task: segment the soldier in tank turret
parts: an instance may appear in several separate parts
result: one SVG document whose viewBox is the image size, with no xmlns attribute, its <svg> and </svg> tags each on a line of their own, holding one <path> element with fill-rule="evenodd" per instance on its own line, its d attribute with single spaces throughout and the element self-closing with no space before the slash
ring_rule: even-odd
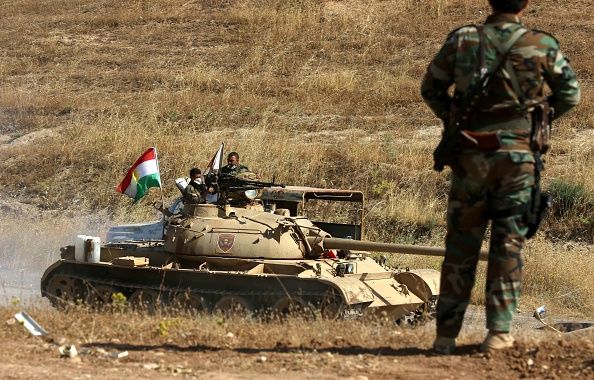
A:
<svg viewBox="0 0 594 380">
<path fill-rule="evenodd" d="M 227 165 L 222 167 L 219 172 L 223 175 L 227 175 L 236 176 L 237 174 L 250 171 L 248 167 L 244 165 L 240 164 L 240 158 L 238 152 L 232 152 L 228 154 L 227 161 Z"/>
<path fill-rule="evenodd" d="M 190 171 L 190 181 L 183 191 L 183 200 L 184 204 L 200 204 L 205 203 L 205 201 L 207 190 L 206 185 L 202 182 L 201 178 L 202 174 L 200 169 L 196 168 L 192 168 Z"/>
</svg>

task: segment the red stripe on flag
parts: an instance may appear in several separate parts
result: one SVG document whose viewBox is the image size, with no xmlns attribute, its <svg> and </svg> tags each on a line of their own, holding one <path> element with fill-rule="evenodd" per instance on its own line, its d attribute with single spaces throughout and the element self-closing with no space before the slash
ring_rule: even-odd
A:
<svg viewBox="0 0 594 380">
<path fill-rule="evenodd" d="M 116 187 L 116 191 L 122 193 L 127 189 L 130 184 L 132 178 L 132 174 L 136 168 L 138 166 L 142 163 L 146 161 L 156 159 L 155 149 L 152 147 L 146 150 L 129 169 L 125 177 L 120 184 Z"/>
</svg>

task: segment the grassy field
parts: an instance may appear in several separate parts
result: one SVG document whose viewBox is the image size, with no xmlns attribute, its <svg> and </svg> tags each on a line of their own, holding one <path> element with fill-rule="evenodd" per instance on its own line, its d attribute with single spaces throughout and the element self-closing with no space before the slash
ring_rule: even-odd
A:
<svg viewBox="0 0 594 380">
<path fill-rule="evenodd" d="M 448 174 L 432 172 L 431 153 L 439 138 L 439 124 L 422 102 L 418 89 L 426 66 L 451 28 L 482 21 L 489 12 L 485 2 L 458 0 L 315 1 L 249 0 L 225 1 L 197 0 L 114 1 L 68 0 L 16 0 L 0 8 L 3 25 L 0 36 L 0 194 L 43 208 L 81 214 L 101 214 L 118 221 L 146 219 L 153 212 L 148 204 L 160 196 L 156 191 L 137 207 L 114 191 L 127 168 L 146 147 L 157 145 L 167 199 L 178 195 L 172 181 L 193 166 L 204 167 L 220 143 L 241 153 L 243 162 L 263 176 L 291 184 L 362 189 L 368 198 L 367 229 L 370 240 L 442 245 Z M 528 243 L 524 304 L 530 308 L 542 302 L 594 316 L 594 278 L 583 274 L 583 268 L 594 268 L 594 171 L 593 166 L 594 104 L 592 100 L 594 69 L 590 46 L 594 41 L 594 4 L 589 1 L 545 0 L 532 3 L 524 19 L 528 26 L 549 31 L 558 38 L 582 84 L 583 102 L 576 110 L 557 122 L 543 184 L 555 196 L 554 208 L 538 238 Z M 403 264 L 439 267 L 439 260 L 403 258 Z M 18 239 L 20 229 L 7 225 L 4 234 Z M 63 227 L 51 226 L 43 232 L 64 232 Z M 475 301 L 481 302 L 481 288 L 475 292 Z"/>
</svg>

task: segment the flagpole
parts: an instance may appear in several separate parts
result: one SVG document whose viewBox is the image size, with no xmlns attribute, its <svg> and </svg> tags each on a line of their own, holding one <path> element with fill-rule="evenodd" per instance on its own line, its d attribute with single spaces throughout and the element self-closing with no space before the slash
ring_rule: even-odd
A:
<svg viewBox="0 0 594 380">
<path fill-rule="evenodd" d="M 163 221 L 165 221 L 165 216 L 164 209 L 165 211 L 164 195 L 162 187 L 162 184 L 161 175 L 159 162 L 157 148 L 156 144 L 154 144 L 155 153 L 155 157 L 157 166 L 157 169 L 159 173 L 159 186 L 161 193 L 161 209 Z M 164 237 L 165 233 L 165 223 L 162 223 L 162 237 Z"/>
<path fill-rule="evenodd" d="M 155 143 L 154 145 L 155 152 L 155 156 L 157 167 L 157 169 L 159 173 L 159 186 L 161 193 L 162 208 L 164 209 L 165 208 L 164 199 L 164 194 L 162 186 L 162 182 L 161 178 L 160 167 L 159 163 L 157 147 Z"/>
</svg>

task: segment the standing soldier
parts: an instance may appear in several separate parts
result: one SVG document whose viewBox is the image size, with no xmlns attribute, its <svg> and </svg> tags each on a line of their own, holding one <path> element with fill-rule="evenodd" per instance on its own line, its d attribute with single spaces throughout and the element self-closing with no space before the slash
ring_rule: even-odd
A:
<svg viewBox="0 0 594 380">
<path fill-rule="evenodd" d="M 488 222 L 492 220 L 486 287 L 486 306 L 488 335 L 481 346 L 483 352 L 511 347 L 515 341 L 509 333 L 512 316 L 515 311 L 520 291 L 522 263 L 521 252 L 526 236 L 533 234 L 534 205 L 541 197 L 539 190 L 540 154 L 548 149 L 547 128 L 548 105 L 554 108 L 554 114 L 557 118 L 579 103 L 580 93 L 576 78 L 554 37 L 543 32 L 527 29 L 518 18 L 529 0 L 489 0 L 493 12 L 482 26 L 464 26 L 452 32 L 428 68 L 422 84 L 422 96 L 433 112 L 445 122 L 444 136 L 434 154 L 436 171 L 442 169 L 447 164 L 453 169 L 447 215 L 446 256 L 442 267 L 440 296 L 437 307 L 437 336 L 433 346 L 436 352 L 447 355 L 453 352 L 474 283 L 479 252 Z M 552 94 L 545 97 L 544 83 L 550 87 Z M 451 85 L 455 85 L 453 98 L 447 93 Z"/>
</svg>

